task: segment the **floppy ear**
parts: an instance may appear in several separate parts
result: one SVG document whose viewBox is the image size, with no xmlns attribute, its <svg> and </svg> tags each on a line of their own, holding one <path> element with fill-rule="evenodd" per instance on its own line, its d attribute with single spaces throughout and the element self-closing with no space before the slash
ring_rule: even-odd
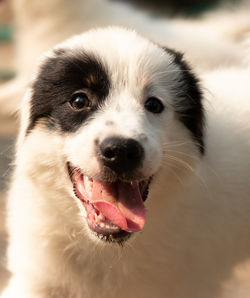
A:
<svg viewBox="0 0 250 298">
<path fill-rule="evenodd" d="M 180 74 L 178 94 L 178 98 L 176 98 L 175 107 L 180 120 L 191 133 L 195 141 L 199 147 L 201 153 L 204 154 L 204 141 L 203 137 L 204 125 L 204 113 L 202 100 L 203 98 L 203 94 L 200 86 L 200 82 L 196 75 L 193 72 L 188 64 L 183 58 L 183 54 L 172 49 L 166 47 L 162 47 L 164 50 L 166 52 L 173 57 L 172 63 L 178 65 L 180 70 Z"/>
</svg>

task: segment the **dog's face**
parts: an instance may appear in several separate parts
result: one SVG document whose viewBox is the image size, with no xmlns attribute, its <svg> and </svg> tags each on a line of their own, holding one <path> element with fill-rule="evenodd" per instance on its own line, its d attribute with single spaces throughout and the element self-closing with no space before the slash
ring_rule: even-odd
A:
<svg viewBox="0 0 250 298">
<path fill-rule="evenodd" d="M 196 79 L 180 55 L 172 50 L 162 48 L 130 31 L 114 28 L 109 28 L 90 32 L 74 38 L 60 45 L 47 55 L 41 65 L 29 91 L 24 117 L 25 121 L 20 146 L 27 151 L 22 157 L 29 164 L 27 172 L 45 193 L 49 193 L 49 188 L 54 188 L 54 193 L 66 190 L 68 195 L 67 204 L 77 205 L 81 218 L 80 225 L 86 225 L 87 231 L 105 241 L 120 242 L 125 240 L 133 233 L 144 229 L 146 210 L 144 204 L 152 184 L 157 182 L 157 175 L 162 171 L 175 172 L 177 168 L 190 161 L 190 157 L 202 155 L 203 149 L 203 136 L 202 132 L 203 114 L 200 91 Z M 58 193 L 56 200 L 60 200 Z"/>
</svg>

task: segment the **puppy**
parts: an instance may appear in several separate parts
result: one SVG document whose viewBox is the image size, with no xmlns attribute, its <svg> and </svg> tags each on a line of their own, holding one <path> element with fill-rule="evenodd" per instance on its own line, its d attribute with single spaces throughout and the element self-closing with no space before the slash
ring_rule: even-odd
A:
<svg viewBox="0 0 250 298">
<path fill-rule="evenodd" d="M 128 30 L 111 27 L 92 31 L 76 36 L 57 46 L 43 57 L 23 100 L 21 128 L 17 144 L 16 165 L 8 200 L 9 266 L 12 276 L 3 298 L 84 298 L 129 297 L 214 298 L 249 297 L 249 273 L 247 260 L 250 256 L 250 202 L 249 197 L 250 153 L 249 134 L 250 90 L 244 86 L 249 78 L 249 69 L 239 71 L 212 73 L 203 78 L 202 84 L 179 53 L 168 48 L 163 48 Z M 237 80 L 239 85 L 232 91 Z"/>
</svg>

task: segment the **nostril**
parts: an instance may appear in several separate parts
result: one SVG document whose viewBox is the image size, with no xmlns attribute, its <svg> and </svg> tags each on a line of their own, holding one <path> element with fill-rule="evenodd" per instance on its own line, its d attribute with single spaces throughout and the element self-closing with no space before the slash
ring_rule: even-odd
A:
<svg viewBox="0 0 250 298">
<path fill-rule="evenodd" d="M 106 149 L 102 151 L 104 152 L 102 153 L 105 158 L 110 159 L 114 159 L 116 157 L 116 153 L 114 149 L 110 148 L 104 148 Z"/>
</svg>

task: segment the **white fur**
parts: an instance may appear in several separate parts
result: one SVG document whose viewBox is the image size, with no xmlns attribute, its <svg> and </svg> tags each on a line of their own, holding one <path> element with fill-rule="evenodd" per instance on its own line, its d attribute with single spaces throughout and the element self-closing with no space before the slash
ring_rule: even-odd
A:
<svg viewBox="0 0 250 298">
<path fill-rule="evenodd" d="M 132 32 L 110 28 L 105 30 L 92 31 L 74 38 L 58 46 L 77 50 L 84 48 L 96 52 L 113 71 L 112 81 L 114 86 L 105 106 L 88 124 L 73 134 L 63 135 L 47 130 L 42 120 L 26 138 L 24 133 L 28 125 L 31 91 L 27 91 L 22 112 L 22 125 L 17 148 L 16 166 L 8 203 L 8 228 L 10 233 L 9 254 L 9 268 L 14 274 L 2 298 L 8 298 L 86 298 L 127 297 L 150 298 L 154 297 L 189 298 L 249 298 L 250 270 L 249 264 L 250 252 L 250 212 L 249 187 L 250 166 L 249 119 L 250 107 L 249 68 L 235 68 L 208 73 L 202 77 L 205 94 L 205 154 L 201 159 L 189 133 L 175 116 L 168 90 L 179 76 L 178 68 L 170 69 L 171 57 L 149 42 Z M 131 136 L 141 141 L 146 151 L 144 171 L 155 176 L 146 205 L 148 210 L 145 229 L 122 248 L 105 244 L 91 235 L 85 222 L 83 209 L 73 194 L 72 187 L 65 168 L 65 160 L 72 160 L 85 171 L 94 174 L 98 171 L 98 163 L 93 152 L 93 139 L 101 133 L 103 138 L 111 133 L 104 124 L 106 119 L 115 121 L 114 131 L 124 136 Z M 146 113 L 143 109 L 141 93 L 144 80 L 135 80 L 145 73 L 160 84 L 154 90 L 166 106 L 164 113 L 156 116 Z M 132 70 L 125 85 L 119 87 L 119 80 L 133 64 Z M 133 46 L 134 55 L 127 55 L 123 47 L 118 47 L 124 42 Z M 109 44 L 108 50 L 101 43 L 110 39 L 119 40 Z M 125 96 L 130 105 L 122 104 Z"/>
</svg>

